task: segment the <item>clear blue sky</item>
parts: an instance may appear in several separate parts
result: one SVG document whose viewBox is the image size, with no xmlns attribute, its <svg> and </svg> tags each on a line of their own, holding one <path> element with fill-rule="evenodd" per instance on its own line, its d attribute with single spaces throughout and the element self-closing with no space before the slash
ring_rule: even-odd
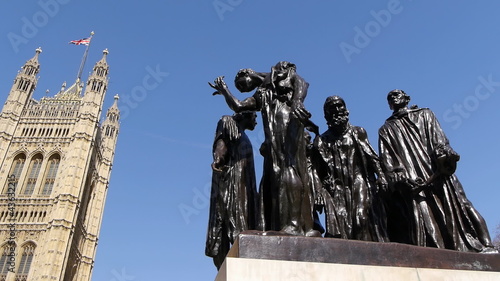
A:
<svg viewBox="0 0 500 281">
<path fill-rule="evenodd" d="M 499 211 L 500 186 L 498 180 L 500 169 L 499 131 L 500 75 L 500 2 L 391 0 L 377 1 L 293 1 L 237 0 L 179 1 L 41 0 L 37 1 L 1 1 L 0 6 L 0 98 L 5 100 L 17 71 L 38 47 L 42 47 L 40 79 L 34 98 L 39 100 L 49 88 L 49 95 L 55 94 L 63 82 L 74 82 L 85 47 L 69 45 L 68 41 L 86 37 L 91 31 L 95 32 L 83 78 L 87 78 L 93 64 L 101 58 L 103 49 L 109 48 L 110 82 L 104 108 L 111 106 L 114 94 L 119 94 L 122 113 L 121 127 L 96 258 L 93 280 L 105 281 L 182 280 L 214 280 L 216 271 L 210 258 L 204 256 L 208 211 L 208 194 L 211 178 L 211 149 L 216 123 L 222 115 L 231 113 L 221 96 L 213 96 L 207 82 L 223 74 L 231 89 L 242 99 L 248 95 L 237 93 L 231 80 L 239 69 L 250 67 L 258 71 L 267 71 L 278 61 L 285 60 L 296 63 L 298 73 L 311 84 L 305 105 L 313 113 L 313 120 L 325 131 L 322 106 L 327 96 L 335 94 L 344 97 L 351 114 L 351 123 L 366 128 L 373 146 L 377 148 L 377 130 L 391 113 L 386 102 L 387 92 L 398 87 L 412 96 L 412 103 L 431 108 L 437 115 L 454 148 L 461 156 L 457 173 L 469 198 L 485 218 L 492 234 L 500 222 Z M 249 135 L 256 149 L 263 140 L 263 133 L 260 126 Z M 261 158 L 257 155 L 256 174 L 261 175 Z"/>
</svg>

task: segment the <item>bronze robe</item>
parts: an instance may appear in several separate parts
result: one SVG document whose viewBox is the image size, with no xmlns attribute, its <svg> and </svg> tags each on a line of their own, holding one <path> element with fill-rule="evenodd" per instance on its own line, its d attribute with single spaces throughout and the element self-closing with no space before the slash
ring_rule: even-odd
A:
<svg viewBox="0 0 500 281">
<path fill-rule="evenodd" d="M 408 243 L 417 245 L 451 249 L 463 251 L 480 251 L 486 246 L 491 246 L 489 235 L 484 220 L 466 197 L 462 185 L 453 173 L 452 175 L 438 175 L 426 188 L 415 194 L 406 183 L 393 183 L 395 188 L 391 199 L 392 208 L 389 212 L 393 215 L 389 219 L 389 230 L 392 237 L 398 242 Z M 388 173 L 399 171 L 404 177 L 413 181 L 419 179 L 426 181 L 437 172 L 437 163 L 434 155 L 439 146 L 449 147 L 449 142 L 432 111 L 426 108 L 408 109 L 405 113 L 392 115 L 379 130 L 379 152 L 383 165 Z"/>
</svg>

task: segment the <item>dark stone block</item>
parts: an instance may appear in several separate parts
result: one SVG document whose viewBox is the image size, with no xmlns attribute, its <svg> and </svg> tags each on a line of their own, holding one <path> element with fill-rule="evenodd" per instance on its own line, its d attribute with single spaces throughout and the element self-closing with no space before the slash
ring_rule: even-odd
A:
<svg viewBox="0 0 500 281">
<path fill-rule="evenodd" d="M 240 234 L 239 238 L 231 250 L 228 256 L 243 258 L 279 260 L 329 263 L 386 266 L 421 268 L 490 271 L 500 271 L 500 254 L 485 254 L 464 252 L 394 243 L 370 242 L 329 238 L 296 236 L 266 235 L 256 232 Z"/>
</svg>

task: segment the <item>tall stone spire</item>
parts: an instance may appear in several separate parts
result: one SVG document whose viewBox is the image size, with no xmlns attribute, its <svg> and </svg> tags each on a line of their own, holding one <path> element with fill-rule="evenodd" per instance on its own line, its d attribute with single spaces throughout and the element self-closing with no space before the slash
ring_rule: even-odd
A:
<svg viewBox="0 0 500 281">
<path fill-rule="evenodd" d="M 21 115 L 36 87 L 37 80 L 36 76 L 39 71 L 40 65 L 38 61 L 38 55 L 42 52 L 41 48 L 37 48 L 34 57 L 26 62 L 16 76 L 12 87 L 0 115 L 0 138 L 9 141 L 11 140 Z M 5 157 L 5 152 L 7 148 L 0 145 L 0 157 Z"/>
<path fill-rule="evenodd" d="M 108 125 L 119 126 L 120 110 L 119 112 L 118 104 L 119 96 L 117 95 L 114 96 L 114 101 L 113 105 L 109 108 L 107 112 L 105 121 L 103 123 L 103 128 L 104 126 L 104 125 Z"/>
<path fill-rule="evenodd" d="M 117 105 L 119 97 L 120 96 L 116 95 L 114 97 L 114 101 L 113 105 L 109 108 L 106 114 L 106 118 L 102 124 L 102 134 L 103 142 L 106 142 L 107 137 L 108 138 L 115 139 L 116 142 L 116 136 L 118 135 L 119 125 L 120 112 Z M 113 147 L 113 151 L 115 145 L 113 141 L 109 144 Z"/>
<path fill-rule="evenodd" d="M 93 70 L 87 82 L 87 86 L 86 93 L 91 92 L 102 94 L 105 92 L 107 85 L 107 78 L 109 67 L 107 63 L 106 58 L 109 52 L 106 48 L 103 52 L 103 56 L 100 61 L 99 61 L 94 65 Z"/>
<path fill-rule="evenodd" d="M 94 65 L 93 70 L 87 81 L 85 91 L 83 98 L 83 107 L 85 108 L 82 113 L 88 115 L 92 115 L 88 117 L 95 122 L 98 122 L 101 112 L 104 98 L 107 88 L 108 84 L 108 80 L 109 66 L 106 61 L 106 58 L 109 52 L 106 48 L 103 52 L 103 58 Z"/>
<path fill-rule="evenodd" d="M 37 81 L 37 77 L 35 76 L 39 73 L 40 65 L 38 59 L 39 55 L 42 51 L 40 47 L 35 50 L 35 55 L 24 64 L 21 69 L 18 73 L 15 79 L 7 100 L 6 104 L 19 103 L 19 105 L 24 106 L 28 100 L 32 95 L 36 87 Z M 4 111 L 8 108 L 4 107 Z M 15 111 L 15 107 L 11 109 Z"/>
</svg>

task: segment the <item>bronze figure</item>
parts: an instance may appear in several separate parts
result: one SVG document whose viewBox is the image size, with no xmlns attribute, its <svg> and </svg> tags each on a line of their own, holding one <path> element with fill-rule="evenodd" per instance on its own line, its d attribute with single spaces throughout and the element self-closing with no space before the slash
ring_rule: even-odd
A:
<svg viewBox="0 0 500 281">
<path fill-rule="evenodd" d="M 247 112 L 236 113 L 232 116 L 223 116 L 218 123 L 213 146 L 213 159 L 212 168 L 213 172 L 210 205 L 209 222 L 205 252 L 207 256 L 213 257 L 214 264 L 219 269 L 231 246 L 235 241 L 240 232 L 256 228 L 257 212 L 257 195 L 252 145 L 244 130 L 254 130 L 256 123 L 256 112 Z"/>
<path fill-rule="evenodd" d="M 325 191 L 321 192 L 326 216 L 326 232 L 325 237 L 332 237 L 370 241 L 387 241 L 384 209 L 380 199 L 379 190 L 384 191 L 387 186 L 387 182 L 381 168 L 379 158 L 369 142 L 366 132 L 363 128 L 349 124 L 349 112 L 343 99 L 338 96 L 331 96 L 326 99 L 324 106 L 324 116 L 328 125 L 328 130 L 315 139 L 314 145 L 317 157 L 314 162 Z"/>
<path fill-rule="evenodd" d="M 260 184 L 260 229 L 266 231 L 281 231 L 288 234 L 295 235 L 318 236 L 318 231 L 313 230 L 312 205 L 312 192 L 308 183 L 308 179 L 306 159 L 306 145 L 304 135 L 304 128 L 311 128 L 313 123 L 309 121 L 310 114 L 304 107 L 303 102 L 307 94 L 308 83 L 296 73 L 296 66 L 288 62 L 280 62 L 271 68 L 271 73 L 258 73 L 250 69 L 240 70 L 235 79 L 235 86 L 242 92 L 249 92 L 257 89 L 252 96 L 241 101 L 232 95 L 222 77 L 217 78 L 212 86 L 218 93 L 223 95 L 230 108 L 236 112 L 246 110 L 261 111 L 265 136 L 265 140 L 260 149 L 264 159 L 263 177 Z"/>
<path fill-rule="evenodd" d="M 494 252 L 493 246 L 484 220 L 465 195 L 462 185 L 454 174 L 459 156 L 452 149 L 446 136 L 432 111 L 426 108 L 407 107 L 411 97 L 401 90 L 394 90 L 388 93 L 387 100 L 393 113 L 379 130 L 379 153 L 392 191 L 391 195 L 389 217 L 389 231 L 391 240 L 415 245 L 450 249 L 462 251 L 481 252 Z"/>
</svg>

